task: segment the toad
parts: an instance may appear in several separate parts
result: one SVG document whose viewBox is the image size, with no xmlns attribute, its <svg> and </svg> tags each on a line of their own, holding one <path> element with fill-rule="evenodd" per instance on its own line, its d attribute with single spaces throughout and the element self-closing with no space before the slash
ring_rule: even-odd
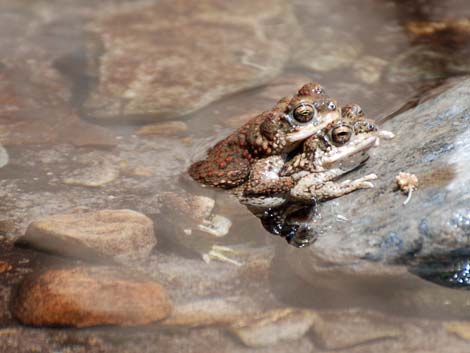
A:
<svg viewBox="0 0 470 353">
<path fill-rule="evenodd" d="M 366 118 L 359 105 L 349 105 L 342 108 L 341 117 L 330 123 L 325 127 L 305 140 L 299 150 L 288 160 L 279 156 L 271 156 L 257 161 L 253 166 L 252 171 L 246 183 L 237 189 L 235 193 L 242 203 L 254 209 L 258 208 L 263 209 L 277 207 L 288 201 L 311 203 L 339 197 L 359 189 L 372 188 L 371 180 L 378 178 L 374 173 L 355 180 L 335 181 L 340 177 L 364 163 L 368 157 L 367 151 L 371 148 L 378 145 L 381 137 L 385 139 L 393 138 L 393 134 L 387 131 L 379 130 L 374 122 Z"/>
<path fill-rule="evenodd" d="M 257 160 L 272 156 L 283 156 L 294 149 L 304 140 L 321 130 L 340 117 L 340 110 L 335 100 L 327 96 L 324 89 L 317 83 L 311 82 L 301 87 L 295 96 L 281 99 L 274 108 L 251 119 L 240 128 L 224 139 L 219 142 L 209 150 L 206 158 L 191 165 L 188 172 L 191 177 L 202 184 L 227 189 L 231 189 L 243 184 L 248 180 L 252 167 Z M 261 190 L 267 194 L 272 190 Z"/>
</svg>

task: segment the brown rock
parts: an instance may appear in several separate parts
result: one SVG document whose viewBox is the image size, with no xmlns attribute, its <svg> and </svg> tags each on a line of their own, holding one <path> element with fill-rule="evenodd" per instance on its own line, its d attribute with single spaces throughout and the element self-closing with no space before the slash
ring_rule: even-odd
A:
<svg viewBox="0 0 470 353">
<path fill-rule="evenodd" d="M 87 114 L 96 118 L 108 120 L 123 119 L 153 119 L 180 116 L 190 113 L 226 95 L 248 88 L 262 85 L 277 75 L 288 59 L 289 53 L 288 46 L 282 39 L 289 36 L 289 30 L 295 23 L 292 19 L 289 3 L 281 0 L 239 1 L 235 3 L 218 0 L 207 0 L 191 2 L 164 0 L 152 5 L 131 5 L 112 11 L 107 11 L 89 27 L 103 42 L 104 54 L 99 57 L 99 84 L 85 103 Z"/>
<path fill-rule="evenodd" d="M 61 326 L 84 327 L 100 325 L 118 325 L 125 326 L 149 324 L 167 317 L 171 311 L 171 304 L 163 287 L 158 283 L 130 272 L 126 272 L 119 268 L 109 267 L 76 267 L 72 268 L 49 270 L 43 273 L 30 275 L 21 284 L 12 306 L 12 313 L 22 324 L 37 326 Z"/>
<path fill-rule="evenodd" d="M 146 258 L 156 243 L 152 220 L 140 213 L 130 210 L 102 210 L 100 211 L 54 215 L 33 221 L 29 226 L 24 237 L 20 238 L 19 242 L 41 250 L 87 260 L 99 260 L 112 258 L 119 261 L 125 261 L 131 259 Z"/>
</svg>

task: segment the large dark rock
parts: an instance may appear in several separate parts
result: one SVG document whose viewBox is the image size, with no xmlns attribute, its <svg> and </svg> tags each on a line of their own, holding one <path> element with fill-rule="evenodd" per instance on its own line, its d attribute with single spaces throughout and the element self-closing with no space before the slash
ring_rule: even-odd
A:
<svg viewBox="0 0 470 353">
<path fill-rule="evenodd" d="M 369 285 L 377 284 L 378 288 L 393 287 L 401 280 L 409 286 L 401 290 L 406 290 L 414 286 L 413 276 L 406 272 L 409 267 L 453 254 L 468 254 L 470 229 L 470 129 L 470 78 L 453 83 L 430 94 L 418 106 L 391 119 L 382 127 L 395 133 L 396 137 L 374 150 L 366 165 L 347 177 L 352 179 L 360 175 L 375 173 L 379 176 L 374 189 L 361 191 L 321 204 L 319 210 L 320 215 L 314 226 L 319 236 L 317 242 L 307 249 L 288 249 L 286 255 L 293 270 L 310 283 L 332 289 L 342 288 L 346 294 L 348 286 L 362 291 L 363 296 L 371 293 Z M 407 205 L 403 205 L 406 196 L 396 188 L 395 177 L 401 171 L 413 173 L 419 178 L 419 187 Z M 452 304 L 460 303 L 454 308 L 457 313 L 463 295 L 440 293 L 436 302 L 428 298 L 433 292 L 428 286 L 426 291 L 418 284 L 420 293 L 426 293 L 430 308 L 438 302 L 442 304 L 446 296 L 452 298 Z M 409 291 L 408 303 L 413 307 L 413 291 Z"/>
</svg>

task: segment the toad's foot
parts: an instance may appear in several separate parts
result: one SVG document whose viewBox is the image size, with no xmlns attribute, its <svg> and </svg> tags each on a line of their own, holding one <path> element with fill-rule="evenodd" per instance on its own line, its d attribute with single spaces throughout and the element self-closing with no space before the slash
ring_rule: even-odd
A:
<svg viewBox="0 0 470 353">
<path fill-rule="evenodd" d="M 210 263 L 212 259 L 213 260 L 230 263 L 236 266 L 242 266 L 243 263 L 227 256 L 226 254 L 238 255 L 239 253 L 235 250 L 227 246 L 213 245 L 210 250 L 206 253 L 202 255 L 203 260 L 207 263 Z"/>
<path fill-rule="evenodd" d="M 306 201 L 314 199 L 320 201 L 336 198 L 361 189 L 373 188 L 375 186 L 369 181 L 377 179 L 376 174 L 370 174 L 355 180 L 348 180 L 340 182 L 329 181 L 320 185 L 316 184 L 306 188 L 304 184 L 302 188 L 294 188 L 291 193 L 293 199 L 301 201 Z"/>
</svg>

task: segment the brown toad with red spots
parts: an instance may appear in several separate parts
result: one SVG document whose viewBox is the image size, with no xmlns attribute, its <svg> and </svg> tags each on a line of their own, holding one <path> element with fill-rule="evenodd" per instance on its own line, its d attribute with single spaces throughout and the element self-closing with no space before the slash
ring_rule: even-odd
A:
<svg viewBox="0 0 470 353">
<path fill-rule="evenodd" d="M 262 158 L 277 155 L 283 155 L 291 151 L 301 142 L 340 117 L 341 112 L 335 100 L 327 96 L 323 88 L 318 83 L 308 83 L 301 88 L 295 96 L 281 99 L 270 111 L 264 112 L 250 120 L 237 130 L 210 149 L 206 158 L 193 164 L 189 169 L 190 177 L 203 184 L 226 189 L 234 188 L 242 184 L 248 179 L 254 162 Z"/>
</svg>

